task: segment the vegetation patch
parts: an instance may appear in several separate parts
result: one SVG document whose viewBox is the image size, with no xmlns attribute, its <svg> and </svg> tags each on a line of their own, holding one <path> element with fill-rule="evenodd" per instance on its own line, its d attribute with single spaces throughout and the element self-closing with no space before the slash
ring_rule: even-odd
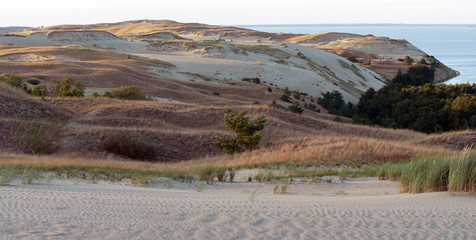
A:
<svg viewBox="0 0 476 240">
<path fill-rule="evenodd" d="M 281 50 L 265 45 L 252 45 L 238 44 L 233 46 L 241 50 L 257 53 L 259 54 L 263 54 L 271 56 L 275 58 L 282 59 L 286 59 L 290 58 L 291 55 Z"/>
<path fill-rule="evenodd" d="M 155 160 L 157 155 L 156 148 L 146 140 L 136 136 L 125 133 L 117 133 L 107 136 L 103 143 L 103 149 L 109 152 L 125 157 L 133 159 L 144 160 Z"/>
<path fill-rule="evenodd" d="M 243 81 L 250 82 L 258 84 L 262 83 L 261 82 L 260 78 L 256 77 L 252 78 L 242 78 L 241 80 Z"/>
<path fill-rule="evenodd" d="M 63 137 L 65 133 L 65 122 L 60 120 L 55 120 L 42 123 L 35 121 L 21 124 L 16 128 L 12 129 L 12 136 L 18 147 L 24 152 L 30 154 L 50 154 L 56 152 L 59 148 L 59 142 Z"/>
<path fill-rule="evenodd" d="M 213 144 L 218 147 L 226 150 L 228 154 L 232 154 L 236 152 L 242 152 L 246 150 L 252 151 L 257 148 L 260 141 L 261 137 L 260 131 L 264 128 L 264 124 L 266 121 L 264 115 L 260 115 L 257 119 L 251 120 L 246 115 L 248 110 L 244 110 L 239 113 L 234 113 L 231 109 L 227 108 L 225 113 L 224 120 L 227 128 L 233 130 L 237 136 L 233 138 L 222 138 L 217 142 Z"/>
</svg>

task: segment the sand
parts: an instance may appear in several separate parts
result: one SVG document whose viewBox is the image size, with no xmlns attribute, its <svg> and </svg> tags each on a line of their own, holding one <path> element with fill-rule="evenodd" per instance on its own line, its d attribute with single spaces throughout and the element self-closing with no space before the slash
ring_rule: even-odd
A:
<svg viewBox="0 0 476 240">
<path fill-rule="evenodd" d="M 372 87 L 376 89 L 383 87 L 386 82 L 383 77 L 371 70 L 353 64 L 346 59 L 324 51 L 296 44 L 288 43 L 286 48 L 282 47 L 278 41 L 272 41 L 262 38 L 254 38 L 230 36 L 223 40 L 222 45 L 210 46 L 173 44 L 157 45 L 120 39 L 109 33 L 101 31 L 63 31 L 65 32 L 35 33 L 28 36 L 0 36 L 0 44 L 11 44 L 25 46 L 57 46 L 80 45 L 87 48 L 140 56 L 172 63 L 176 67 L 164 72 L 151 71 L 159 77 L 169 77 L 186 81 L 221 83 L 231 81 L 239 81 L 243 78 L 258 77 L 267 85 L 276 88 L 285 88 L 306 93 L 314 97 L 320 97 L 322 93 L 336 91 L 340 91 L 345 100 L 357 103 L 361 93 Z M 272 56 L 273 50 L 268 54 L 236 49 L 235 45 L 266 45 L 279 52 L 279 57 Z M 182 35 L 176 36 L 198 41 L 207 40 L 217 40 L 218 36 Z M 49 59 L 38 59 L 22 56 L 20 60 L 29 62 Z M 59 60 L 74 61 L 74 59 L 62 59 L 57 56 L 50 56 L 54 59 Z M 0 56 L 0 60 L 11 60 L 4 56 Z M 199 75 L 207 77 L 203 80 Z"/>
<path fill-rule="evenodd" d="M 54 180 L 50 183 L 22 185 L 17 181 L 8 186 L 0 186 L 0 239 L 476 239 L 476 196 L 467 194 L 450 195 L 446 192 L 418 194 L 397 194 L 398 183 L 369 178 L 335 183 L 303 183 L 291 184 L 286 195 L 271 194 L 274 184 L 250 183 L 225 183 L 209 185 L 200 182 L 204 187 L 203 192 L 197 192 L 194 187 L 199 182 L 187 183 L 164 180 L 146 187 L 138 187 L 109 183 L 88 184 L 84 182 L 65 180 Z"/>
</svg>

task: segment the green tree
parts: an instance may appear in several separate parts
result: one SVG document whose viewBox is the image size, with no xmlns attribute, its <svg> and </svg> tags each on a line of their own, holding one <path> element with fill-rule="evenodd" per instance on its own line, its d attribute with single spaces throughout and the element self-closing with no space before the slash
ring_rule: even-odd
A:
<svg viewBox="0 0 476 240">
<path fill-rule="evenodd" d="M 260 131 L 264 128 L 264 124 L 266 120 L 264 115 L 259 115 L 257 119 L 253 120 L 246 116 L 248 110 L 244 110 L 239 113 L 232 112 L 231 108 L 227 108 L 224 116 L 224 120 L 227 128 L 233 130 L 237 136 L 233 138 L 222 138 L 217 142 L 213 144 L 222 149 L 226 150 L 228 154 L 232 154 L 236 152 L 242 152 L 246 150 L 252 151 L 252 150 L 256 149 L 262 137 L 259 131 Z"/>
<path fill-rule="evenodd" d="M 60 97 L 83 97 L 84 95 L 84 89 L 85 89 L 81 82 L 77 81 L 79 82 L 74 81 L 72 77 L 68 75 L 65 75 L 62 80 L 61 83 L 55 86 L 56 89 L 49 94 L 54 96 L 53 92 L 58 93 L 56 94 Z"/>
</svg>

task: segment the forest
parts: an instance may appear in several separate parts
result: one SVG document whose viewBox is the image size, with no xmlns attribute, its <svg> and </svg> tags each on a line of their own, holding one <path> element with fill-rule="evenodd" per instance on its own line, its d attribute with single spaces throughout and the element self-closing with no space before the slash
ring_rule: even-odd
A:
<svg viewBox="0 0 476 240">
<path fill-rule="evenodd" d="M 328 109 L 329 113 L 352 118 L 354 123 L 369 124 L 375 124 L 390 128 L 405 128 L 427 133 L 433 133 L 472 128 L 476 128 L 476 84 L 459 84 L 455 85 L 437 84 L 432 84 L 435 70 L 425 66 L 411 66 L 407 73 L 399 72 L 391 83 L 376 91 L 372 87 L 362 95 L 357 105 L 345 103 L 340 92 L 326 92 L 318 101 L 324 108 Z"/>
</svg>

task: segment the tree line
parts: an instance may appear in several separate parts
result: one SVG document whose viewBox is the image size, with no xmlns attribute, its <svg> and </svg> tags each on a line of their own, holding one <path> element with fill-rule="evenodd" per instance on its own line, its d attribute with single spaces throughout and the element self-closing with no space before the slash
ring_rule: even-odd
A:
<svg viewBox="0 0 476 240">
<path fill-rule="evenodd" d="M 391 83 L 376 91 L 372 87 L 362 95 L 357 105 L 350 103 L 345 103 L 340 93 L 336 91 L 325 93 L 318 101 L 324 108 L 328 109 L 329 113 L 352 118 L 354 123 L 375 124 L 390 128 L 405 128 L 427 133 L 431 133 L 476 128 L 476 84 L 465 84 L 449 85 L 443 84 L 433 85 L 435 68 L 423 66 L 411 66 L 406 74 L 399 71 Z"/>
</svg>

